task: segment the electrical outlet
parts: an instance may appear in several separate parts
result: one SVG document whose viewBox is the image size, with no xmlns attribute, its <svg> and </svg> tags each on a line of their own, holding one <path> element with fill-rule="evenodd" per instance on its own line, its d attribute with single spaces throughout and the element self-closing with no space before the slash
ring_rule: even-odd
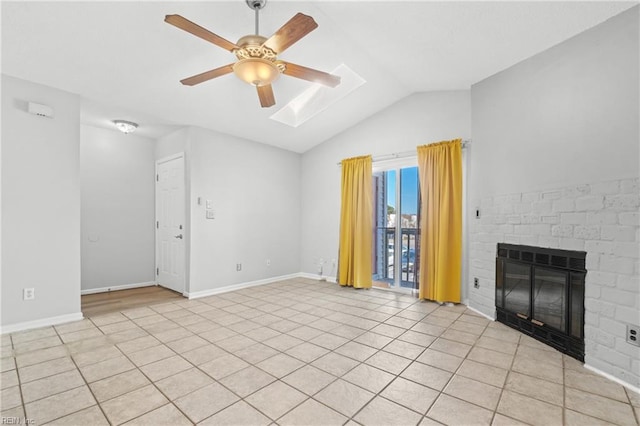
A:
<svg viewBox="0 0 640 426">
<path fill-rule="evenodd" d="M 627 342 L 637 346 L 640 346 L 640 326 L 628 325 L 627 326 L 627 336 L 626 340 Z"/>
<path fill-rule="evenodd" d="M 236 271 L 241 271 L 242 269 L 242 265 L 243 264 L 239 263 L 237 264 L 236 265 Z"/>
<path fill-rule="evenodd" d="M 271 266 L 271 260 L 269 259 L 266 260 L 266 265 L 269 266 Z"/>
<path fill-rule="evenodd" d="M 479 278 L 474 278 L 474 288 L 478 289 L 480 285 L 479 284 Z"/>
<path fill-rule="evenodd" d="M 24 288 L 23 291 L 23 300 L 34 300 L 35 298 L 35 289 L 33 288 Z"/>
</svg>

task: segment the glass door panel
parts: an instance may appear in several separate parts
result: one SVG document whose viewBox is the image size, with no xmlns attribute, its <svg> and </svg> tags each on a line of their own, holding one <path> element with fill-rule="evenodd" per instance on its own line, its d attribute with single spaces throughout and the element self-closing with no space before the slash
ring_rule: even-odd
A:
<svg viewBox="0 0 640 426">
<path fill-rule="evenodd" d="M 504 286 L 504 301 L 505 309 L 528 316 L 530 316 L 530 279 L 531 267 L 527 265 L 523 265 L 515 263 L 507 262 L 504 266 L 505 273 Z"/>
<path fill-rule="evenodd" d="M 571 272 L 571 335 L 579 339 L 583 339 L 584 321 L 584 293 L 585 273 Z"/>
<path fill-rule="evenodd" d="M 416 256 L 418 250 L 417 245 L 417 234 L 419 226 L 418 221 L 418 202 L 419 198 L 418 175 L 418 167 L 400 169 L 400 190 L 399 194 L 400 202 L 400 209 L 399 222 L 402 245 L 402 251 L 400 275 L 400 286 L 407 288 L 415 288 L 416 277 L 415 273 L 417 269 Z"/>
<path fill-rule="evenodd" d="M 419 192 L 417 166 L 374 173 L 373 177 L 374 199 L 374 230 L 373 279 L 375 283 L 392 288 L 415 288 L 417 265 L 419 226 L 418 220 Z"/>
<path fill-rule="evenodd" d="M 375 206 L 374 210 L 373 267 L 373 280 L 381 284 L 395 285 L 395 265 L 396 229 L 396 173 L 393 169 L 392 171 L 378 172 L 373 175 L 373 180 L 374 200 Z"/>
<path fill-rule="evenodd" d="M 566 304 L 565 300 L 566 296 L 567 274 L 566 272 L 536 267 L 535 270 L 534 292 L 533 296 L 534 302 L 534 319 L 541 321 L 547 325 L 566 333 L 566 326 L 565 322 L 566 314 Z"/>
</svg>

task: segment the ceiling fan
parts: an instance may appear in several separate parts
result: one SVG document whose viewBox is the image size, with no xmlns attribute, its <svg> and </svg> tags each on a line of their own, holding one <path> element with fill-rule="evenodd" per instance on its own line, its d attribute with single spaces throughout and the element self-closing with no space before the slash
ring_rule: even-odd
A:
<svg viewBox="0 0 640 426">
<path fill-rule="evenodd" d="M 237 58 L 236 62 L 183 79 L 182 84 L 192 86 L 233 72 L 242 80 L 252 85 L 256 86 L 261 107 L 269 107 L 275 105 L 275 100 L 271 83 L 277 79 L 281 73 L 293 77 L 334 87 L 340 83 L 340 77 L 321 71 L 279 60 L 277 56 L 319 26 L 312 17 L 298 13 L 268 38 L 259 35 L 259 11 L 266 5 L 266 0 L 246 0 L 247 5 L 255 11 L 255 34 L 241 37 L 237 43 L 233 43 L 188 20 L 180 15 L 166 15 L 165 22 L 203 39 L 235 54 Z"/>
</svg>

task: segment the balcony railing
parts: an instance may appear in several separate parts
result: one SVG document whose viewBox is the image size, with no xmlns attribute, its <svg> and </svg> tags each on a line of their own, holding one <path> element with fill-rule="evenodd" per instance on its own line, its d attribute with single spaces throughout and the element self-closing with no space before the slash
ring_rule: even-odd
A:
<svg viewBox="0 0 640 426">
<path fill-rule="evenodd" d="M 415 288 L 418 253 L 418 243 L 419 229 L 413 228 L 401 228 L 400 240 L 401 242 L 401 247 L 398 251 L 396 241 L 396 228 L 383 227 L 385 228 L 376 228 L 375 240 L 374 279 L 391 283 L 394 283 L 395 271 L 396 264 L 400 271 L 400 279 L 401 287 L 410 288 Z"/>
</svg>

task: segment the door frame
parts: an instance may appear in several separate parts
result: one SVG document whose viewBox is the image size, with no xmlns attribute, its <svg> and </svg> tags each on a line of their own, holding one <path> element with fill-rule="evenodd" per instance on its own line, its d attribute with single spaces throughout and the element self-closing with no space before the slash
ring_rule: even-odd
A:
<svg viewBox="0 0 640 426">
<path fill-rule="evenodd" d="M 401 169 L 418 167 L 417 158 L 417 154 L 403 157 L 380 161 L 373 164 L 372 170 L 373 174 L 392 171 L 396 172 L 395 192 L 396 190 L 396 228 L 394 231 L 394 272 L 393 281 L 388 289 L 384 288 L 382 290 L 388 290 L 404 294 L 418 295 L 418 280 L 419 268 L 416 264 L 419 260 L 419 247 L 416 247 L 416 256 L 414 262 L 414 278 L 417 286 L 413 288 L 401 287 L 402 276 L 401 265 L 402 248 L 398 249 L 397 243 L 401 245 L 402 228 L 400 216 L 401 208 Z M 418 223 L 418 231 L 420 223 L 420 190 L 418 185 L 418 203 L 417 207 Z M 400 253 L 395 253 L 397 249 Z"/>
<path fill-rule="evenodd" d="M 159 230 L 158 225 L 158 188 L 159 176 L 158 169 L 160 164 L 181 158 L 183 161 L 183 176 L 184 204 L 182 207 L 184 211 L 184 233 L 183 256 L 184 266 L 182 282 L 182 296 L 188 297 L 187 284 L 187 267 L 188 263 L 187 252 L 187 247 L 190 239 L 187 230 L 187 194 L 186 165 L 186 157 L 184 151 L 155 160 L 155 164 L 154 197 L 155 204 L 154 213 L 154 221 L 156 225 L 154 229 L 155 241 L 155 281 L 157 286 L 161 286 L 159 283 L 159 261 L 160 243 L 158 235 Z"/>
</svg>

